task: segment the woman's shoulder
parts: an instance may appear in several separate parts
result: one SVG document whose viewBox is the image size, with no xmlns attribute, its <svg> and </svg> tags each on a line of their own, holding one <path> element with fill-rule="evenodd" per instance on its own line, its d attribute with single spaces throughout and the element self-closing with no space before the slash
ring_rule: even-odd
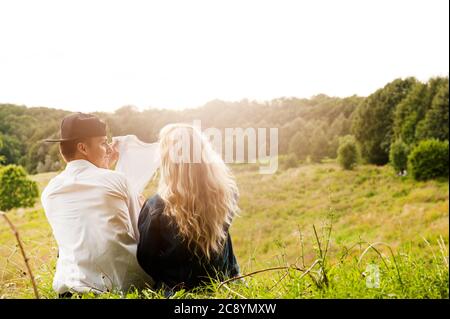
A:
<svg viewBox="0 0 450 319">
<path fill-rule="evenodd" d="M 149 198 L 148 198 L 143 207 L 143 209 L 145 209 L 149 212 L 153 214 L 162 213 L 163 209 L 164 211 L 165 204 L 163 200 L 159 195 L 160 194 L 156 194 Z"/>
<path fill-rule="evenodd" d="M 157 214 L 161 214 L 164 210 L 165 205 L 163 199 L 157 194 L 155 194 L 147 199 L 142 207 L 142 211 L 141 212 L 145 211 L 148 214 L 154 215 Z"/>
<path fill-rule="evenodd" d="M 145 223 L 151 222 L 153 220 L 161 217 L 164 211 L 165 204 L 161 197 L 157 194 L 156 194 L 151 197 L 147 199 L 142 208 L 140 212 L 139 217 L 138 224 L 141 225 Z"/>
</svg>

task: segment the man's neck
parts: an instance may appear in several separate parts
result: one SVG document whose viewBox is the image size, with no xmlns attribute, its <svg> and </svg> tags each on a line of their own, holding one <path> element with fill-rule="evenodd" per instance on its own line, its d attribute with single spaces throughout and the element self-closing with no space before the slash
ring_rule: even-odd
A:
<svg viewBox="0 0 450 319">
<path fill-rule="evenodd" d="M 76 166 L 89 164 L 93 166 L 97 167 L 97 166 L 88 160 L 84 158 L 74 158 L 67 162 L 66 161 L 66 166 Z"/>
<path fill-rule="evenodd" d="M 89 161 L 85 155 L 81 154 L 77 154 L 68 162 L 78 160 L 84 160 Z"/>
</svg>

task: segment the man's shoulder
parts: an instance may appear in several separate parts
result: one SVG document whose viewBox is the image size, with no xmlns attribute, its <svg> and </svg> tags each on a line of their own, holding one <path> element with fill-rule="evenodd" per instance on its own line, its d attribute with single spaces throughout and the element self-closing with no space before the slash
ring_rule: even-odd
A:
<svg viewBox="0 0 450 319">
<path fill-rule="evenodd" d="M 43 195 L 50 190 L 55 187 L 56 187 L 64 181 L 65 171 L 63 171 L 61 172 L 49 180 L 49 181 L 45 187 L 42 194 Z"/>
<path fill-rule="evenodd" d="M 98 167 L 98 172 L 96 172 L 96 177 L 100 182 L 106 186 L 109 186 L 115 188 L 128 188 L 128 184 L 126 176 L 121 172 L 116 171 L 107 169 L 99 168 Z"/>
<path fill-rule="evenodd" d="M 97 168 L 99 174 L 104 178 L 116 181 L 126 181 L 126 177 L 125 177 L 124 173 L 118 171 L 107 169 L 101 168 Z"/>
<path fill-rule="evenodd" d="M 115 189 L 123 190 L 128 187 L 127 180 L 124 174 L 120 172 L 107 169 L 99 168 L 94 168 L 94 171 L 90 171 L 89 173 L 83 173 L 83 176 L 72 175 L 66 171 L 62 171 L 62 172 L 51 179 L 45 188 L 42 194 L 43 197 L 52 192 L 52 190 L 59 188 L 60 186 L 67 185 L 74 183 L 75 184 L 79 182 L 85 182 L 88 180 L 95 181 L 96 184 Z"/>
</svg>

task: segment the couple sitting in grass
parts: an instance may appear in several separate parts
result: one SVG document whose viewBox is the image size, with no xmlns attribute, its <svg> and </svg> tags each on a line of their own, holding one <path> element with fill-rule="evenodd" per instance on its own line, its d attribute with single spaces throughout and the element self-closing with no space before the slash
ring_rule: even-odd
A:
<svg viewBox="0 0 450 319">
<path fill-rule="evenodd" d="M 233 217 L 238 211 L 237 201 L 238 191 L 235 181 L 226 165 L 204 136 L 194 127 L 181 124 L 168 125 L 161 130 L 157 153 L 160 172 L 160 178 L 157 193 L 146 201 L 137 190 L 135 183 L 126 173 L 111 169 L 123 155 L 116 143 L 108 144 L 105 123 L 92 114 L 75 113 L 64 118 L 61 125 L 61 138 L 46 141 L 60 143 L 60 152 L 67 165 L 63 171 L 51 180 L 42 194 L 42 203 L 58 246 L 58 258 L 52 287 L 62 297 L 69 297 L 74 293 L 126 292 L 133 288 L 162 290 L 169 295 L 180 288 L 187 290 L 207 284 L 213 279 L 221 280 L 239 275 L 239 267 L 234 254 L 229 229 Z M 176 160 L 173 155 L 179 133 L 187 135 L 190 142 L 197 140 L 202 150 L 199 160 L 192 161 L 192 150 L 188 160 Z M 146 168 L 130 167 L 135 170 Z"/>
</svg>

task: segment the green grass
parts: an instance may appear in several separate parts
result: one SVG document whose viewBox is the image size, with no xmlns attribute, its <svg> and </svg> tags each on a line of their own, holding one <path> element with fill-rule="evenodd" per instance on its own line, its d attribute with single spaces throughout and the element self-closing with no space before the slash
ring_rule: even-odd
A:
<svg viewBox="0 0 450 319">
<path fill-rule="evenodd" d="M 208 287 L 191 292 L 179 291 L 173 298 L 449 298 L 448 267 L 449 198 L 448 180 L 420 182 L 396 175 L 390 167 L 360 166 L 352 171 L 344 171 L 331 162 L 324 164 L 306 164 L 299 167 L 279 171 L 273 175 L 259 175 L 255 168 L 248 165 L 232 165 L 241 192 L 240 201 L 241 212 L 230 228 L 234 247 L 243 274 L 274 267 L 286 267 L 290 268 L 262 272 L 228 284 L 219 288 L 219 283 L 214 281 Z M 57 247 L 41 207 L 38 203 L 34 208 L 13 211 L 8 214 L 20 231 L 42 297 L 51 298 L 57 297 L 51 288 Z M 0 298 L 33 298 L 33 291 L 28 277 L 24 272 L 25 267 L 12 234 L 4 222 L 0 220 Z M 148 290 L 126 294 L 105 294 L 99 298 L 164 298 L 163 293 Z M 379 288 L 371 288 L 366 285 L 375 276 L 368 274 L 368 267 L 378 268 Z M 42 189 L 54 173 L 33 176 Z M 155 190 L 155 181 L 145 190 L 145 195 L 150 196 Z M 305 270 L 315 263 L 308 273 L 293 269 L 293 265 Z M 385 243 L 376 245 L 365 253 L 366 248 L 372 243 Z M 331 236 L 327 236 L 332 221 Z M 312 226 L 317 230 L 317 239 Z M 95 297 L 86 295 L 82 298 Z"/>
</svg>

